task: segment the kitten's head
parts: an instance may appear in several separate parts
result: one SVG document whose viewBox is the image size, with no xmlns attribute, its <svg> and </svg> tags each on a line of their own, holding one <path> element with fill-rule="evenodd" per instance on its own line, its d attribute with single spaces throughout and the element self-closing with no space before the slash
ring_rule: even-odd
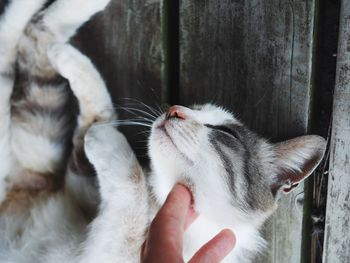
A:
<svg viewBox="0 0 350 263">
<path fill-rule="evenodd" d="M 305 136 L 273 145 L 252 132 L 237 120 L 232 114 L 220 107 L 207 104 L 200 106 L 194 106 L 192 109 L 180 106 L 174 106 L 154 122 L 149 142 L 149 149 L 154 173 L 150 180 L 159 202 L 163 202 L 174 184 L 181 181 L 193 190 L 196 208 L 201 213 L 216 220 L 221 220 L 229 225 L 232 220 L 259 225 L 275 210 L 277 197 L 282 193 L 289 193 L 303 180 L 310 175 L 322 159 L 326 145 L 325 140 L 318 136 Z"/>
</svg>

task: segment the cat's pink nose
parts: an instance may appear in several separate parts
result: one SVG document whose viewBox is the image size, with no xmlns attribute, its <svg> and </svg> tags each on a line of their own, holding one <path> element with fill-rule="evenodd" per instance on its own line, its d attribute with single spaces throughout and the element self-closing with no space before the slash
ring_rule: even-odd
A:
<svg viewBox="0 0 350 263">
<path fill-rule="evenodd" d="M 179 106 L 175 105 L 175 106 L 170 107 L 166 115 L 166 119 L 168 120 L 172 118 L 175 118 L 185 120 L 186 118 L 185 114 L 181 106 Z"/>
</svg>

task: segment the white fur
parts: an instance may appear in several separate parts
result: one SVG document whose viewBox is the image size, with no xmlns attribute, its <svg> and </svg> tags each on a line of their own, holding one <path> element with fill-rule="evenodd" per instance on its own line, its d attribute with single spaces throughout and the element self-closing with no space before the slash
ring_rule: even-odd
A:
<svg viewBox="0 0 350 263">
<path fill-rule="evenodd" d="M 192 110 L 187 109 L 186 107 L 182 107 L 182 109 L 185 113 L 187 115 L 197 121 L 201 123 L 205 123 L 215 125 L 221 125 L 225 123 L 230 122 L 238 125 L 242 125 L 239 121 L 233 114 L 222 107 L 211 104 L 206 104 L 202 105 L 194 105 Z M 180 107 L 182 106 L 177 106 Z"/>
<path fill-rule="evenodd" d="M 39 172 L 43 172 L 47 171 L 52 172 L 56 169 L 60 161 L 64 150 L 61 144 L 51 142 L 46 138 L 40 135 L 36 135 L 35 133 L 29 133 L 26 131 L 26 127 L 22 127 L 18 123 L 12 127 L 12 138 L 11 143 L 13 155 L 23 168 Z M 42 122 L 42 125 L 51 125 L 52 129 L 54 129 L 56 125 L 50 119 L 42 118 L 37 117 L 38 123 Z"/>
<path fill-rule="evenodd" d="M 0 261 L 4 260 L 12 263 L 51 262 L 49 263 L 61 262 L 51 255 L 65 254 L 64 252 L 72 254 L 78 252 L 78 247 L 85 238 L 85 227 L 86 223 L 75 207 L 71 200 L 66 199 L 62 193 L 52 197 L 44 203 L 37 204 L 26 217 L 14 216 L 0 216 L 0 222 L 2 228 L 7 230 L 1 237 L 0 243 L 6 243 L 0 247 Z M 20 238 L 15 238 L 18 230 L 18 225 L 20 225 L 23 232 Z M 68 262 L 74 262 L 72 258 L 67 258 Z M 12 235 L 9 229 L 13 229 L 14 233 Z M 46 251 L 44 255 L 41 251 Z M 50 257 L 50 261 L 45 259 Z"/>
</svg>

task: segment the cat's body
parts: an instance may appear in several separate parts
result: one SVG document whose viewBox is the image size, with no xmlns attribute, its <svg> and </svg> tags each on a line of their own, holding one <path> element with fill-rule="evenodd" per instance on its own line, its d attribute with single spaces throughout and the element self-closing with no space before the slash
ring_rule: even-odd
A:
<svg viewBox="0 0 350 263">
<path fill-rule="evenodd" d="M 325 140 L 316 136 L 307 136 L 273 145 L 260 138 L 246 128 L 229 113 L 214 105 L 205 105 L 191 109 L 175 106 L 154 121 L 149 142 L 152 173 L 146 178 L 124 136 L 109 124 L 116 117 L 105 84 L 91 62 L 72 46 L 64 44 L 82 24 L 108 4 L 109 0 L 57 0 L 45 10 L 32 18 L 44 5 L 45 0 L 12 0 L 0 21 L 0 246 L 0 262 L 137 262 L 146 230 L 154 215 L 175 183 L 182 182 L 192 190 L 196 210 L 201 214 L 185 234 L 184 255 L 187 260 L 205 243 L 223 228 L 230 228 L 236 233 L 237 246 L 224 262 L 252 262 L 254 255 L 264 247 L 265 243 L 259 232 L 259 228 L 275 209 L 278 196 L 281 191 L 288 192 L 311 173 L 322 158 Z M 75 95 L 79 105 L 79 112 L 77 120 L 71 92 Z M 93 165 L 93 170 L 85 156 L 84 147 L 88 158 Z M 69 80 L 71 91 L 65 81 L 60 75 Z M 15 66 L 18 72 L 15 85 Z"/>
<path fill-rule="evenodd" d="M 71 47 L 68 52 L 59 52 L 61 46 L 52 47 L 53 44 L 66 42 L 84 22 L 107 5 L 109 1 L 57 1 L 41 13 L 40 9 L 45 5 L 46 0 L 15 0 L 8 3 L 0 22 L 0 169 L 0 262 L 59 262 L 64 259 L 77 263 L 82 242 L 86 240 L 88 223 L 95 217 L 99 200 L 96 178 L 92 175 L 94 171 L 85 156 L 83 141 L 86 131 L 92 123 L 99 121 L 112 121 L 115 117 L 111 100 L 102 80 L 89 60 Z M 67 81 L 62 78 L 51 64 L 47 54 L 50 46 L 52 50 L 50 54 L 67 70 L 69 80 L 78 79 L 70 89 Z M 80 113 L 77 121 L 78 112 L 72 93 L 79 97 Z"/>
</svg>

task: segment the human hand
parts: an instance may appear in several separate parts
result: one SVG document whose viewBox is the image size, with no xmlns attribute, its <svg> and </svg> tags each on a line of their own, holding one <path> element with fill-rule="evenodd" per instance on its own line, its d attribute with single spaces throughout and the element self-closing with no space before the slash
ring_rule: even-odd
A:
<svg viewBox="0 0 350 263">
<path fill-rule="evenodd" d="M 184 262 L 182 254 L 184 232 L 190 224 L 194 222 L 197 216 L 191 204 L 192 197 L 190 192 L 184 185 L 176 184 L 169 194 L 164 204 L 154 219 L 150 226 L 146 240 L 142 247 L 141 258 L 141 263 L 177 263 Z M 236 240 L 234 234 L 229 230 L 223 230 L 196 252 L 189 263 L 218 263 L 233 249 Z"/>
</svg>

